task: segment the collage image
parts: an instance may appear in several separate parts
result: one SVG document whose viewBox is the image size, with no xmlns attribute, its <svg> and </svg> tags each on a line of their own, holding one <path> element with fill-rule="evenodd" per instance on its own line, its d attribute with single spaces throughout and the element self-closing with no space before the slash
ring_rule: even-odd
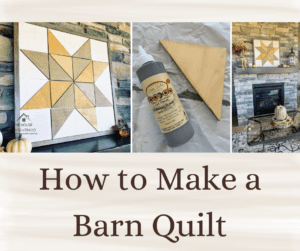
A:
<svg viewBox="0 0 300 251">
<path fill-rule="evenodd" d="M 147 153 L 161 152 L 190 153 L 275 153 L 300 152 L 300 87 L 298 59 L 300 27 L 298 22 L 208 22 L 204 23 L 148 22 L 96 22 L 0 23 L 0 153 L 50 152 L 65 153 L 94 153 L 98 152 Z"/>
</svg>

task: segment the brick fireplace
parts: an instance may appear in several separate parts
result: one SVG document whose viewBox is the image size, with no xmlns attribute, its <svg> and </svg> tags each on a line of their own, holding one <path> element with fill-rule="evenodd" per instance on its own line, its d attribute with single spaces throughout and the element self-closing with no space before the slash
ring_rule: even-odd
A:
<svg viewBox="0 0 300 251">
<path fill-rule="evenodd" d="M 264 85 L 272 90 L 272 86 L 277 87 L 269 93 L 274 94 L 273 106 L 276 106 L 276 103 L 283 103 L 287 110 L 296 110 L 298 105 L 297 104 L 297 73 L 298 69 L 290 69 L 272 68 L 270 71 L 273 73 L 266 73 L 266 69 L 257 69 L 246 69 L 243 73 L 240 68 L 239 70 L 234 72 L 233 77 L 234 93 L 236 100 L 237 113 L 238 125 L 243 126 L 247 125 L 247 121 L 249 117 L 255 116 L 254 102 L 258 100 L 256 100 L 257 95 L 253 96 L 253 91 L 256 86 L 263 87 Z M 269 103 L 265 113 L 269 113 L 273 108 L 272 108 Z M 278 87 L 281 84 L 283 88 L 279 91 Z"/>
</svg>

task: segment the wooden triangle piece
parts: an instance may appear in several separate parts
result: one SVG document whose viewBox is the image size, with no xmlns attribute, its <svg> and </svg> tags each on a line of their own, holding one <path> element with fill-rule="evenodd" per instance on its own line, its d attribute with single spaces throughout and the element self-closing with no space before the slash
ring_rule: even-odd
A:
<svg viewBox="0 0 300 251">
<path fill-rule="evenodd" d="M 49 68 L 48 57 L 48 53 L 37 52 L 33 51 L 25 50 L 21 50 L 35 66 L 48 78 L 49 78 Z"/>
<path fill-rule="evenodd" d="M 55 137 L 57 133 L 63 125 L 70 115 L 74 109 L 75 108 L 64 108 L 62 109 L 51 109 L 52 128 L 52 138 L 54 138 Z"/>
<path fill-rule="evenodd" d="M 77 79 L 79 75 L 83 72 L 86 67 L 90 64 L 91 60 L 82 59 L 78 58 L 73 58 L 73 67 L 74 75 L 74 79 Z"/>
<path fill-rule="evenodd" d="M 95 86 L 95 91 L 96 103 L 96 107 L 107 107 L 112 106 L 112 104 L 105 96 L 98 88 L 99 87 Z"/>
<path fill-rule="evenodd" d="M 81 82 L 92 83 L 94 82 L 93 73 L 93 64 L 91 61 L 89 64 L 79 76 L 76 80 L 77 82 Z"/>
<path fill-rule="evenodd" d="M 74 57 L 80 58 L 87 59 L 91 60 L 91 46 L 90 39 L 80 48 L 79 49 L 73 56 Z"/>
<path fill-rule="evenodd" d="M 90 83 L 76 83 L 76 84 L 79 88 L 93 104 L 94 106 L 95 104 L 95 85 Z"/>
<path fill-rule="evenodd" d="M 49 29 L 48 32 L 48 39 L 49 53 L 52 54 L 56 54 L 60 55 L 71 56 L 68 52 L 55 36 L 53 34 Z"/>
<path fill-rule="evenodd" d="M 75 104 L 74 85 L 73 83 L 67 90 L 55 104 L 53 107 L 54 108 L 73 108 L 75 107 L 74 103 Z"/>
<path fill-rule="evenodd" d="M 52 107 L 57 101 L 70 86 L 72 83 L 73 82 L 63 81 L 51 81 L 50 86 L 51 84 L 51 99 Z"/>
<path fill-rule="evenodd" d="M 49 56 L 50 72 L 50 79 L 53 80 L 59 80 L 72 81 L 72 79 L 61 67 L 54 59 L 52 56 L 52 55 Z"/>
<path fill-rule="evenodd" d="M 97 118 L 96 112 L 96 108 L 77 108 L 77 109 L 82 116 L 98 131 Z"/>
<path fill-rule="evenodd" d="M 91 102 L 77 86 L 75 84 L 75 104 L 76 108 L 87 108 L 91 107 L 90 108 L 94 107 L 94 106 Z"/>
<path fill-rule="evenodd" d="M 97 80 L 104 71 L 108 66 L 108 63 L 103 62 L 93 61 L 93 65 L 94 79 L 95 83 Z"/>
<path fill-rule="evenodd" d="M 222 48 L 205 46 L 164 40 L 160 40 L 161 43 L 170 55 L 186 77 L 201 97 L 217 118 L 219 120 L 221 119 L 222 101 L 224 81 L 226 58 L 226 48 Z"/>
<path fill-rule="evenodd" d="M 51 55 L 55 60 L 63 69 L 72 79 L 73 77 L 73 75 L 72 58 L 70 57 L 58 55 Z"/>
<path fill-rule="evenodd" d="M 50 83 L 48 82 L 25 104 L 21 110 L 39 109 L 50 108 L 51 108 L 50 95 Z"/>
</svg>

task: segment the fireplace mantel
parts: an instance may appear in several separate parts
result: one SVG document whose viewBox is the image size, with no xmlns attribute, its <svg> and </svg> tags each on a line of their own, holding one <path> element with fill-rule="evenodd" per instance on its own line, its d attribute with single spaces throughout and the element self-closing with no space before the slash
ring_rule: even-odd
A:
<svg viewBox="0 0 300 251">
<path fill-rule="evenodd" d="M 257 67 L 253 68 L 245 68 L 245 70 L 242 70 L 242 68 L 234 68 L 234 69 L 233 73 L 238 74 L 285 74 L 296 73 L 300 70 L 299 69 L 298 67 L 278 68 L 280 67 Z"/>
</svg>

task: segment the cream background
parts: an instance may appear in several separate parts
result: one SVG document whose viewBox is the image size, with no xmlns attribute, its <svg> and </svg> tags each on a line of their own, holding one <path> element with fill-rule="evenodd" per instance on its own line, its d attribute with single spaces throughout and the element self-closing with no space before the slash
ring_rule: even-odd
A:
<svg viewBox="0 0 300 251">
<path fill-rule="evenodd" d="M 0 172 L 0 250 L 10 251 L 15 250 L 42 251 L 63 250 L 119 250 L 198 250 L 263 251 L 268 250 L 277 251 L 298 251 L 300 244 L 300 187 L 299 183 L 300 171 L 300 159 L 298 154 L 157 154 L 50 154 L 14 155 L 2 154 Z M 221 216 L 226 222 L 222 230 L 228 237 L 181 237 L 179 242 L 174 244 L 156 235 L 151 228 L 155 217 L 161 214 L 168 214 L 176 220 L 199 220 L 198 213 L 212 211 L 216 220 Z M 232 191 L 223 190 L 219 191 L 157 191 L 158 183 L 158 168 L 164 168 L 168 175 L 172 175 L 175 168 L 184 168 L 183 177 L 192 173 L 198 174 L 203 185 L 203 165 L 209 165 L 210 174 L 235 174 L 237 188 Z M 75 221 L 74 214 L 85 214 L 90 216 L 92 221 L 101 220 L 137 220 L 141 221 L 143 237 L 123 237 L 120 231 L 120 237 L 72 237 L 75 233 Z M 80 190 L 74 191 L 67 190 L 59 191 L 40 191 L 42 173 L 38 168 L 49 168 L 49 174 L 56 168 L 63 168 L 62 180 L 72 173 L 80 175 L 110 174 L 103 190 L 88 191 L 85 183 Z M 148 181 L 145 189 L 141 191 L 121 191 L 117 174 L 122 170 L 130 177 L 139 173 L 144 175 Z M 246 176 L 251 173 L 259 174 L 261 191 L 249 191 L 245 189 Z M 203 217 L 205 227 L 207 219 Z"/>
<path fill-rule="evenodd" d="M 2 154 L 0 158 L 0 250 L 11 251 L 28 250 L 32 251 L 65 250 L 143 250 L 202 250 L 217 251 L 221 250 L 266 251 L 298 251 L 300 244 L 300 172 L 300 157 L 296 154 L 104 154 L 86 155 L 82 154 L 48 155 L 44 154 L 26 155 L 10 155 Z M 94 0 L 78 1 L 45 0 L 41 1 L 1 0 L 0 5 L 0 18 L 1 22 L 16 21 L 76 21 L 80 20 L 123 21 L 267 21 L 299 21 L 300 2 L 296 0 L 255 0 L 245 2 L 230 0 L 225 2 L 221 0 L 201 1 L 196 0 L 180 1 L 162 0 L 124 2 L 120 0 L 103 2 Z M 236 175 L 238 188 L 233 191 L 182 191 L 171 192 L 156 191 L 157 183 L 157 174 L 156 167 L 164 167 L 170 169 L 185 167 L 186 171 L 201 173 L 201 165 L 210 165 L 210 172 L 219 174 L 232 173 Z M 213 211 L 216 218 L 221 216 L 227 221 L 224 230 L 228 237 L 182 238 L 177 244 L 173 244 L 155 235 L 152 230 L 152 221 L 158 214 L 167 213 L 177 220 L 198 220 L 197 213 Z M 41 181 L 39 168 L 63 167 L 65 173 L 111 173 L 110 180 L 108 178 L 104 191 L 40 191 Z M 90 215 L 95 220 L 120 220 L 136 219 L 142 221 L 144 237 L 137 238 L 133 237 L 101 238 L 90 237 L 80 238 L 71 237 L 74 233 L 74 220 L 72 215 L 77 213 Z M 123 169 L 129 174 L 143 173 L 147 178 L 148 184 L 144 191 L 135 191 L 121 192 L 116 185 L 115 175 Z M 250 173 L 256 173 L 260 175 L 262 191 L 249 192 L 244 189 L 245 176 Z"/>
</svg>

